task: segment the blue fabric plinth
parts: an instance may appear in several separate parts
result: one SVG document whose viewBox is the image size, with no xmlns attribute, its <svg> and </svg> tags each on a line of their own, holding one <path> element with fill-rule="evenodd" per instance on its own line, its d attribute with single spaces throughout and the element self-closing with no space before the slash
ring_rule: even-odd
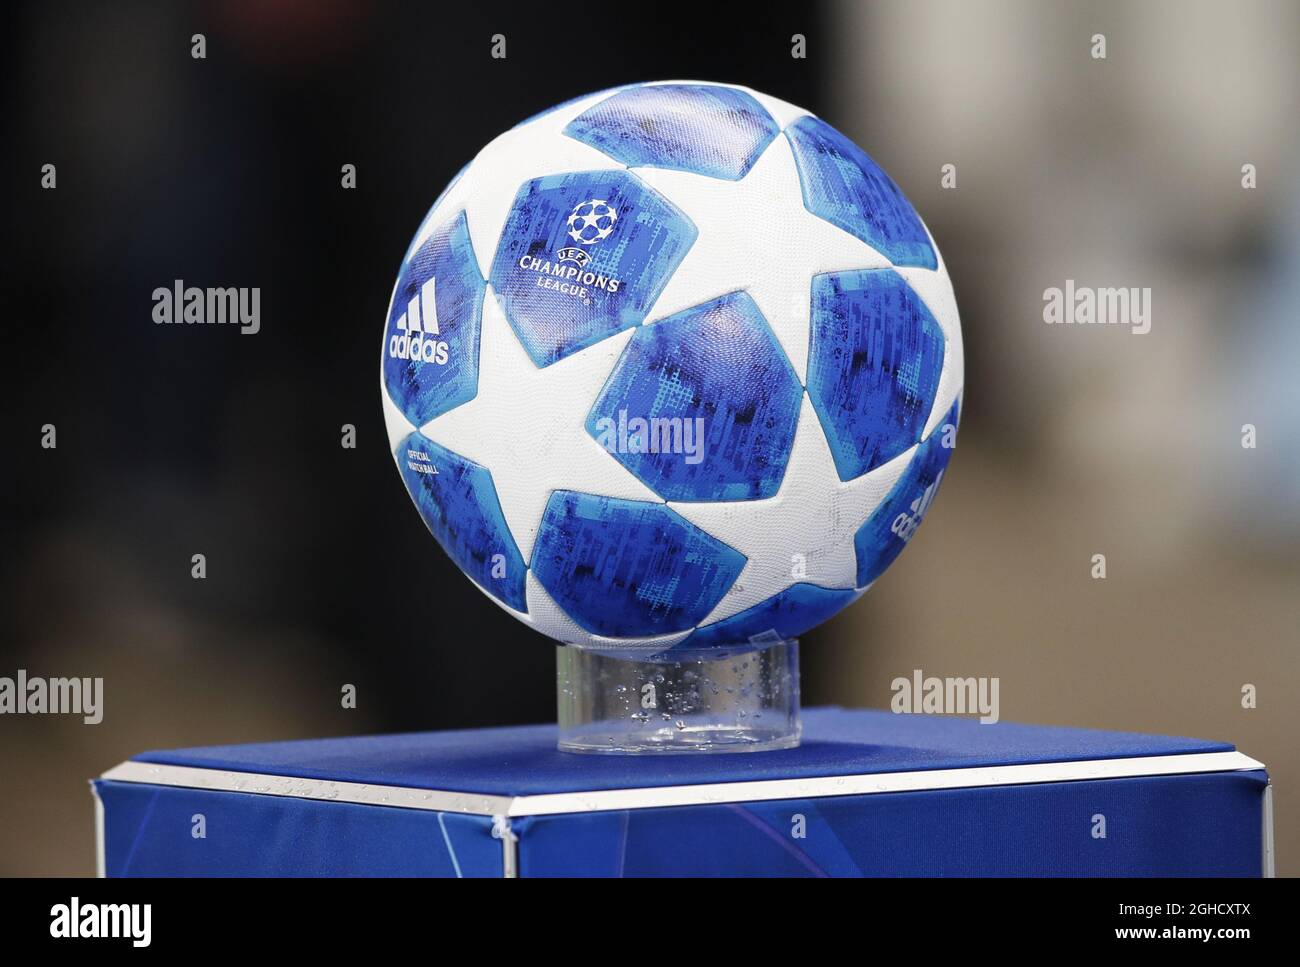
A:
<svg viewBox="0 0 1300 967">
<path fill-rule="evenodd" d="M 1238 772 L 852 796 L 526 818 L 516 823 L 522 876 L 932 876 L 1257 877 L 1261 875 L 1261 796 L 1268 777 L 1262 772 Z M 1097 816 L 1105 816 L 1105 838 L 1096 837 Z"/>
<path fill-rule="evenodd" d="M 514 796 L 607 789 L 878 773 L 1208 752 L 1232 751 L 1230 744 L 1196 739 L 1014 724 L 982 725 L 971 719 L 827 708 L 805 710 L 802 746 L 788 751 L 696 756 L 591 756 L 557 752 L 555 726 L 540 726 L 312 740 L 146 752 L 133 758 L 137 761 L 299 777 Z"/>
<path fill-rule="evenodd" d="M 712 802 L 677 806 L 536 815 L 521 807 L 509 822 L 511 845 L 494 835 L 494 817 L 258 793 L 255 779 L 238 792 L 155 784 L 146 769 L 142 781 L 99 780 L 94 785 L 103 805 L 104 868 L 109 876 L 500 876 L 510 868 L 525 876 L 777 875 L 781 876 L 986 875 L 1025 876 L 1260 876 L 1267 773 L 1252 770 L 1185 774 L 990 785 L 950 788 L 749 802 Z M 872 775 L 933 770 L 1231 752 L 1231 745 L 1203 740 L 1008 724 L 985 726 L 971 720 L 821 708 L 805 712 L 805 743 L 785 752 L 669 757 L 586 756 L 558 753 L 553 726 L 299 741 L 143 753 L 136 762 L 501 797 L 501 804 L 534 795 L 750 781 Z"/>
<path fill-rule="evenodd" d="M 493 820 L 488 817 L 317 801 L 243 793 L 223 792 L 100 780 L 95 787 L 104 807 L 105 874 L 109 876 L 380 876 L 501 877 L 503 864 L 500 841 L 492 837 Z"/>
</svg>

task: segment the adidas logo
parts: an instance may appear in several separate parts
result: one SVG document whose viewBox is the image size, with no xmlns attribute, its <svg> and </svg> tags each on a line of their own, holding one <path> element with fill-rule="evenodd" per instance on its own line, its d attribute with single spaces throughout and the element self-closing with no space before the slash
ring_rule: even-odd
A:
<svg viewBox="0 0 1300 967">
<path fill-rule="evenodd" d="M 419 294 L 410 300 L 407 310 L 396 321 L 397 332 L 389 339 L 389 357 L 442 365 L 447 364 L 449 347 L 447 342 L 429 337 L 438 335 L 440 331 L 437 315 L 435 293 L 435 278 L 430 277 L 422 286 Z"/>
<path fill-rule="evenodd" d="M 892 522 L 891 531 L 905 542 L 908 542 L 920 525 L 926 512 L 937 494 L 944 471 L 940 471 L 931 485 L 926 488 L 920 497 L 913 501 L 910 506 L 911 513 L 900 513 Z"/>
</svg>

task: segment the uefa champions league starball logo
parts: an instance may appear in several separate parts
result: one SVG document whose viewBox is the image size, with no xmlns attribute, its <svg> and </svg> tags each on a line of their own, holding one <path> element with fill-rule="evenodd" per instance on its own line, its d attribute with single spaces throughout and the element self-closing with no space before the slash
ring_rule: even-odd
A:
<svg viewBox="0 0 1300 967">
<path fill-rule="evenodd" d="M 604 200 L 588 200 L 576 205 L 567 220 L 570 238 L 584 245 L 592 245 L 610 236 L 617 220 L 617 212 Z"/>
</svg>

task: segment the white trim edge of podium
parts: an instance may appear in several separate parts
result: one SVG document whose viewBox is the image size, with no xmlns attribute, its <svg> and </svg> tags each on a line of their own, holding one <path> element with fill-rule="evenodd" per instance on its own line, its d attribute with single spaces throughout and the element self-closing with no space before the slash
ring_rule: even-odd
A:
<svg viewBox="0 0 1300 967">
<path fill-rule="evenodd" d="M 503 841 L 503 871 L 506 877 L 517 876 L 516 844 L 508 820 L 531 816 L 888 793 L 1255 770 L 1266 768 L 1260 762 L 1240 752 L 1232 751 L 889 773 L 569 792 L 510 797 L 408 787 L 347 782 L 127 761 L 102 773 L 101 780 L 486 816 L 496 819 L 493 834 Z M 1261 872 L 1266 878 L 1275 876 L 1272 783 L 1264 791 L 1262 810 Z M 103 805 L 95 792 L 97 876 L 106 874 Z"/>
</svg>

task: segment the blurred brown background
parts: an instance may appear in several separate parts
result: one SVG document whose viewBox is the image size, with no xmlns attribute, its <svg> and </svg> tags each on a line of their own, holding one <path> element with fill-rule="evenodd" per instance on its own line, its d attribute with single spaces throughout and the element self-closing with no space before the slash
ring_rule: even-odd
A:
<svg viewBox="0 0 1300 967">
<path fill-rule="evenodd" d="M 946 255 L 962 311 L 968 366 L 961 444 L 923 534 L 860 604 L 827 628 L 807 686 L 819 699 L 853 705 L 887 706 L 891 679 L 912 674 L 999 676 L 1002 719 L 1227 739 L 1268 766 L 1275 787 L 1277 872 L 1300 872 L 1300 343 L 1300 8 L 1289 4 L 955 2 L 842 4 L 826 115 L 900 177 Z M 1151 287 L 1152 331 L 1139 337 L 1120 327 L 1045 325 L 1043 291 L 1071 277 L 1081 285 Z M 957 189 L 940 189 L 939 167 L 957 165 Z M 1258 708 L 1243 710 L 1240 691 L 1247 682 L 1258 688 Z M 1259 172 L 1258 188 L 1243 190 L 1241 167 L 1250 162 Z M 1240 446 L 1244 423 L 1258 427 L 1258 449 Z M 1092 580 L 1092 555 L 1106 555 L 1107 579 Z M 1107 36 L 1107 59 L 1092 59 L 1092 36 Z"/>
<path fill-rule="evenodd" d="M 764 8 L 753 4 L 603 8 L 600 27 L 618 55 L 587 58 L 572 45 L 574 20 L 506 9 L 326 2 L 14 6 L 5 13 L 5 109 L 7 369 L 18 393 L 4 494 L 0 674 L 105 676 L 104 724 L 47 716 L 0 717 L 0 874 L 92 873 L 90 777 L 143 748 L 550 720 L 553 653 L 469 587 L 419 525 L 385 451 L 373 362 L 392 279 L 411 233 L 445 181 L 495 133 L 549 104 L 621 81 L 690 76 L 744 83 L 809 107 L 854 138 L 894 176 L 926 219 L 947 260 L 962 309 L 968 372 L 961 443 L 926 527 L 868 597 L 806 640 L 805 702 L 886 707 L 895 676 L 999 676 L 1002 719 L 1224 738 L 1268 765 L 1276 788 L 1278 873 L 1300 873 L 1300 344 L 1300 11 L 1293 3 L 875 2 Z M 149 292 L 177 277 L 198 285 L 262 286 L 264 326 L 257 338 L 152 326 Z M 1070 278 L 1084 285 L 1152 288 L 1152 332 L 1043 324 L 1043 291 Z M 438 632 L 419 635 L 402 614 L 428 606 Z M 359 450 L 338 447 L 339 425 L 358 425 Z M 40 165 L 58 164 L 58 190 L 40 191 Z M 190 580 L 190 554 L 207 554 L 209 579 Z M 489 37 L 507 34 L 508 60 L 489 60 Z M 39 449 L 41 424 L 58 425 L 59 449 Z M 341 164 L 357 164 L 358 189 L 339 190 Z M 358 685 L 359 708 L 339 709 L 341 684 Z M 190 59 L 190 34 L 207 34 L 208 59 Z M 792 34 L 807 36 L 807 60 L 789 57 Z M 1257 426 L 1258 448 L 1241 448 L 1242 424 Z M 1258 709 L 1240 707 L 1244 684 L 1258 687 Z M 942 165 L 956 165 L 957 188 L 940 188 Z M 1241 188 L 1245 163 L 1258 167 L 1258 187 Z M 1090 57 L 1096 33 L 1106 35 L 1107 59 Z M 1097 553 L 1107 558 L 1107 579 L 1090 576 Z"/>
</svg>

